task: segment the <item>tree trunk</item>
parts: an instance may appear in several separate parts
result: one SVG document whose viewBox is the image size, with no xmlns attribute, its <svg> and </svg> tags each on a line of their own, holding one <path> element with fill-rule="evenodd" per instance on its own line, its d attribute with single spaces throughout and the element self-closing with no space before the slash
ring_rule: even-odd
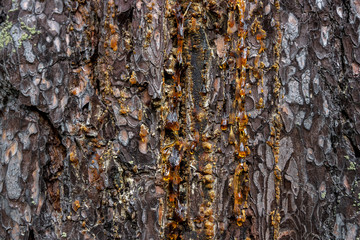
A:
<svg viewBox="0 0 360 240">
<path fill-rule="evenodd" d="M 360 103 L 360 1 L 248 0 L 208 1 L 138 0 L 77 0 L 3 0 L 0 4 L 0 134 L 0 239 L 273 239 L 360 239 L 360 234 Z"/>
</svg>

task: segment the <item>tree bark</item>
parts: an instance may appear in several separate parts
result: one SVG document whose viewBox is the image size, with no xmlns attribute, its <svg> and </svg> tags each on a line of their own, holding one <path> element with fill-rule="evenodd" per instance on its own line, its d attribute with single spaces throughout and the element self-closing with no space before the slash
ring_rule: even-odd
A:
<svg viewBox="0 0 360 240">
<path fill-rule="evenodd" d="M 0 4 L 0 224 L 0 239 L 360 239 L 360 83 L 360 0 L 343 1 L 232 0 L 226 1 L 120 0 L 101 1 L 97 0 L 3 0 Z"/>
</svg>

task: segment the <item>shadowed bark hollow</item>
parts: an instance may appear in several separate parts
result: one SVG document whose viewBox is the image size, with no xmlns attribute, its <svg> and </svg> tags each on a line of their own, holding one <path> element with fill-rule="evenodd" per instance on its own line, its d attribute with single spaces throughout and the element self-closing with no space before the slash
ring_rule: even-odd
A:
<svg viewBox="0 0 360 240">
<path fill-rule="evenodd" d="M 1 0 L 0 8 L 0 239 L 301 239 L 360 239 L 360 0 L 321 0 L 211 0 L 207 1 L 143 0 Z"/>
</svg>

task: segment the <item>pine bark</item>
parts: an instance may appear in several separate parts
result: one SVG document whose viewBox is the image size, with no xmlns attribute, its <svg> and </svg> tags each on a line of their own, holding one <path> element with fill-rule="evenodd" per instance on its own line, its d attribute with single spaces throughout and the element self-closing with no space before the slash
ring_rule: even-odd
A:
<svg viewBox="0 0 360 240">
<path fill-rule="evenodd" d="M 180 1 L 168 0 L 73 0 L 2 0 L 0 7 L 0 239 L 309 239 L 360 239 L 360 18 L 360 1 L 296 0 Z"/>
</svg>

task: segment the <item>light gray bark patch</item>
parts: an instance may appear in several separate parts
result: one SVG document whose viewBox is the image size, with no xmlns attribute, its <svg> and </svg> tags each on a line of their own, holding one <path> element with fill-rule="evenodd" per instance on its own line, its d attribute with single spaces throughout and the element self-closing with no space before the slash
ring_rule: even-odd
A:
<svg viewBox="0 0 360 240">
<path fill-rule="evenodd" d="M 312 125 L 313 120 L 313 116 L 311 114 L 306 120 L 305 118 L 304 125 L 305 129 L 310 130 Z"/>
<path fill-rule="evenodd" d="M 300 94 L 300 86 L 299 82 L 295 81 L 296 80 L 291 80 L 288 85 L 289 85 L 288 93 L 286 97 L 286 102 L 291 103 L 296 103 L 300 105 L 304 104 L 303 103 L 303 99 L 301 95 Z"/>
<path fill-rule="evenodd" d="M 325 4 L 324 0 L 316 0 L 316 4 L 319 9 L 321 10 L 325 5 Z"/>
<path fill-rule="evenodd" d="M 281 116 L 284 123 L 285 128 L 286 132 L 290 132 L 292 130 L 294 123 L 294 115 L 289 106 L 287 103 L 285 103 L 280 107 L 281 111 Z"/>
<path fill-rule="evenodd" d="M 54 33 L 59 34 L 60 32 L 60 26 L 58 22 L 51 20 L 47 20 L 48 26 L 49 26 L 49 30 Z"/>
<path fill-rule="evenodd" d="M 55 37 L 54 42 L 53 40 L 54 46 L 57 52 L 60 52 L 61 48 L 61 44 L 60 39 L 59 37 Z"/>
<path fill-rule="evenodd" d="M 22 28 L 20 28 L 16 25 L 15 25 L 10 29 L 10 33 L 11 35 L 13 40 L 14 40 L 16 47 L 19 47 L 21 45 L 20 40 L 22 36 L 24 33 L 25 32 L 20 29 Z"/>
<path fill-rule="evenodd" d="M 351 9 L 354 14 L 356 14 L 357 17 L 360 18 L 360 1 L 358 0 L 351 0 Z"/>
<path fill-rule="evenodd" d="M 329 107 L 329 105 L 327 101 L 325 96 L 323 94 L 323 110 L 325 117 L 328 117 L 330 112 Z"/>
<path fill-rule="evenodd" d="M 29 63 L 33 63 L 35 60 L 35 56 L 32 51 L 32 46 L 30 42 L 28 41 L 24 41 L 23 44 L 24 50 L 24 54 L 25 58 Z"/>
<path fill-rule="evenodd" d="M 34 4 L 33 0 L 22 0 L 20 4 L 21 8 L 26 11 L 32 11 Z"/>
<path fill-rule="evenodd" d="M 43 1 L 37 1 L 35 4 L 35 14 L 41 14 L 44 10 L 46 2 L 45 1 L 41 2 Z"/>
<path fill-rule="evenodd" d="M 304 48 L 296 55 L 296 59 L 299 66 L 300 70 L 303 70 L 306 64 L 307 52 L 308 51 Z"/>
<path fill-rule="evenodd" d="M 267 189 L 266 187 L 267 192 L 266 196 L 264 196 L 266 203 L 266 214 L 269 216 L 272 209 L 271 208 L 271 204 L 274 199 L 274 194 L 275 190 L 274 183 L 274 179 L 275 177 L 273 172 L 272 172 L 268 175 L 267 184 Z"/>
<path fill-rule="evenodd" d="M 12 209 L 10 213 L 10 216 L 12 220 L 19 224 L 21 224 L 21 218 L 20 213 L 18 209 Z"/>
<path fill-rule="evenodd" d="M 299 111 L 297 115 L 296 114 L 295 124 L 299 126 L 301 126 L 304 118 L 305 116 L 305 112 L 303 111 Z"/>
<path fill-rule="evenodd" d="M 120 142 L 123 146 L 127 146 L 129 141 L 129 137 L 127 131 L 123 129 L 124 130 L 121 130 L 118 138 Z"/>
<path fill-rule="evenodd" d="M 285 178 L 291 182 L 291 188 L 295 196 L 297 197 L 299 192 L 299 184 L 298 169 L 297 165 L 294 159 L 292 159 L 291 158 L 290 163 L 285 175 Z"/>
<path fill-rule="evenodd" d="M 321 26 L 321 33 L 320 44 L 325 48 L 327 46 L 329 37 L 329 26 Z"/>
<path fill-rule="evenodd" d="M 272 149 L 269 145 L 266 145 L 266 164 L 268 168 L 269 169 L 273 169 L 274 162 L 274 158 L 273 154 Z"/>
<path fill-rule="evenodd" d="M 0 165 L 0 192 L 2 192 L 4 180 L 5 173 L 5 169 L 4 169 L 3 165 Z"/>
<path fill-rule="evenodd" d="M 313 89 L 315 94 L 318 94 L 320 90 L 320 84 L 318 75 L 316 75 L 313 80 Z"/>
<path fill-rule="evenodd" d="M 299 34 L 298 25 L 298 20 L 295 16 L 294 14 L 290 13 L 288 19 L 288 23 L 286 24 L 285 35 L 286 38 L 292 40 L 290 41 L 294 41 L 297 38 Z"/>
<path fill-rule="evenodd" d="M 319 189 L 319 199 L 324 200 L 326 197 L 326 193 L 327 195 L 326 190 L 326 183 L 324 181 L 320 184 Z"/>
<path fill-rule="evenodd" d="M 306 70 L 302 75 L 302 89 L 303 95 L 305 99 L 306 104 L 309 104 L 310 102 L 310 91 L 309 87 L 310 81 L 310 70 Z"/>
<path fill-rule="evenodd" d="M 346 229 L 347 233 L 346 234 L 346 238 L 344 239 L 349 240 L 356 239 L 356 235 L 358 228 L 359 227 L 355 224 L 349 223 L 346 224 Z"/>
<path fill-rule="evenodd" d="M 309 162 L 313 162 L 315 159 L 314 150 L 312 148 L 308 148 L 306 152 L 307 152 L 306 155 L 306 160 Z"/>
<path fill-rule="evenodd" d="M 290 158 L 293 152 L 294 152 L 293 145 L 292 141 L 290 137 L 285 137 L 280 140 L 279 157 L 279 161 L 278 165 L 281 171 L 283 171 L 285 167 L 287 162 Z"/>
<path fill-rule="evenodd" d="M 334 225 L 333 232 L 334 236 L 335 234 L 336 239 L 345 239 L 343 238 L 344 236 L 344 228 L 343 230 L 344 225 L 343 218 L 344 218 L 342 214 L 340 213 L 341 214 L 336 214 L 336 221 Z"/>
<path fill-rule="evenodd" d="M 53 13 L 61 14 L 63 11 L 63 1 L 61 0 L 54 0 L 55 7 L 53 11 L 55 12 Z"/>
<path fill-rule="evenodd" d="M 22 190 L 19 182 L 19 178 L 21 173 L 21 169 L 20 167 L 22 159 L 22 157 L 19 151 L 18 150 L 17 154 L 12 157 L 9 163 L 6 175 L 5 181 L 7 192 L 9 199 L 11 199 L 15 200 L 19 198 L 21 194 L 21 190 Z"/>
</svg>

